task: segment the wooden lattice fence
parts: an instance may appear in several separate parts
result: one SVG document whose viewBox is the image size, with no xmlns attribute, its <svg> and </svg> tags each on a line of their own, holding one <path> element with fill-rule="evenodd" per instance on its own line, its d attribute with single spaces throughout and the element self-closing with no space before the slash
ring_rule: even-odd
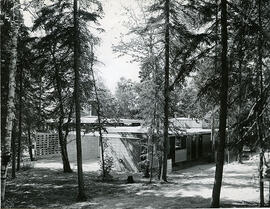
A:
<svg viewBox="0 0 270 209">
<path fill-rule="evenodd" d="M 52 155 L 60 153 L 60 148 L 58 138 L 58 134 L 54 133 L 37 133 L 36 136 L 36 153 L 37 157 L 42 156 Z"/>
</svg>

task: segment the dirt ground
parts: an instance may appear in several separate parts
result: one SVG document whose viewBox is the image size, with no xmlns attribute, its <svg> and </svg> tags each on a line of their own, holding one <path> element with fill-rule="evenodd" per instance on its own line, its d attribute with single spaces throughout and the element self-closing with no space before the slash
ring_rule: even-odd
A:
<svg viewBox="0 0 270 209">
<path fill-rule="evenodd" d="M 98 167 L 97 163 L 84 165 L 85 170 L 84 175 L 85 187 L 88 200 L 80 203 L 76 202 L 77 188 L 77 179 L 76 172 L 69 174 L 62 173 L 61 166 L 51 160 L 42 160 L 36 162 L 34 168 L 19 172 L 16 179 L 9 179 L 7 183 L 6 200 L 6 207 L 13 208 L 55 208 L 59 207 L 64 208 L 136 208 L 197 208 L 195 207 L 205 208 L 210 206 L 211 194 L 214 180 L 215 164 L 210 164 L 200 165 L 196 166 L 169 174 L 169 183 L 163 183 L 156 180 L 151 184 L 148 183 L 148 179 L 141 178 L 141 174 L 134 174 L 135 183 L 131 184 L 126 184 L 127 174 L 114 173 L 114 180 L 109 182 L 101 182 L 98 177 Z M 257 173 L 257 165 L 258 157 L 254 156 L 251 160 L 245 161 L 243 165 L 235 162 L 224 166 L 224 172 L 223 185 L 221 193 L 221 207 L 258 207 L 259 199 L 259 194 Z M 269 182 L 265 182 L 265 202 L 268 203 Z M 77 168 L 74 164 L 72 168 Z"/>
</svg>

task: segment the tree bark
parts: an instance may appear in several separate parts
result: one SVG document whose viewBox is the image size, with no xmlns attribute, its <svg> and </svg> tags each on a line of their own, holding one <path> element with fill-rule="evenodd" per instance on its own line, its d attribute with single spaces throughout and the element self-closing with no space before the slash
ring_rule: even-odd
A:
<svg viewBox="0 0 270 209">
<path fill-rule="evenodd" d="M 77 6 L 78 8 L 77 0 L 74 0 L 74 6 L 73 4 L 74 9 L 73 13 L 74 17 L 74 70 L 75 78 L 74 87 L 75 103 L 76 123 L 76 138 L 77 158 L 77 162 L 78 182 L 78 193 L 77 200 L 80 201 L 85 201 L 86 199 L 85 191 L 84 186 L 83 172 L 82 163 L 82 158 L 81 137 L 81 131 L 80 110 L 80 95 L 79 76 L 79 40 L 78 42 L 79 36 L 78 21 L 78 17 Z"/>
<path fill-rule="evenodd" d="M 66 173 L 71 173 L 72 171 L 72 169 L 71 169 L 68 157 L 67 148 L 67 144 L 63 135 L 63 118 L 61 115 L 58 122 L 58 132 L 60 147 L 61 151 L 61 155 L 63 164 L 63 172 Z"/>
<path fill-rule="evenodd" d="M 256 122 L 257 124 L 257 129 L 259 144 L 260 148 L 259 173 L 259 178 L 260 198 L 260 207 L 264 207 L 264 189 L 263 174 L 263 164 L 264 148 L 264 144 L 263 139 L 264 141 L 264 136 L 263 129 L 264 131 L 263 124 L 263 112 L 258 112 L 256 116 L 257 120 Z M 257 81 L 257 87 L 259 94 L 259 98 L 257 98 L 257 101 L 262 101 L 263 99 L 263 71 L 262 66 L 263 68 L 262 55 L 262 36 L 261 32 L 259 32 L 258 36 L 258 62 Z M 261 11 L 261 0 L 258 0 L 258 11 L 259 27 L 262 28 Z"/>
<path fill-rule="evenodd" d="M 150 149 L 151 148 L 149 152 L 150 152 L 150 177 L 149 181 L 150 183 L 152 182 L 153 174 L 154 158 L 154 134 L 153 134 L 149 137 L 151 137 L 150 145 Z"/>
<path fill-rule="evenodd" d="M 215 0 L 216 5 L 215 10 L 215 37 L 216 35 L 215 44 L 215 49 L 214 66 L 215 74 L 219 73 L 218 72 L 218 49 L 219 43 L 218 45 L 219 33 L 218 35 L 219 29 L 218 17 L 219 9 L 218 0 Z M 212 109 L 212 114 L 211 131 L 212 149 L 214 162 L 216 162 L 216 144 L 215 127 L 215 114 L 216 110 L 215 105 Z"/>
<path fill-rule="evenodd" d="M 12 133 L 11 145 L 12 153 L 12 178 L 16 178 L 16 152 L 17 154 L 16 149 L 16 122 L 15 124 L 16 120 L 14 120 L 13 124 L 14 122 Z"/>
<path fill-rule="evenodd" d="M 156 58 L 154 54 L 153 49 L 154 44 L 153 43 L 153 38 L 151 34 L 150 39 L 149 49 L 150 53 L 150 57 L 152 60 L 151 65 L 152 63 L 153 75 L 153 79 L 154 93 L 155 91 L 154 98 L 154 108 L 153 117 L 151 121 L 151 131 L 148 143 L 148 157 L 150 160 L 150 174 L 149 183 L 151 183 L 153 178 L 154 157 L 154 145 L 156 141 L 155 142 L 155 137 L 158 132 L 157 117 L 157 112 L 158 96 L 158 92 L 159 92 L 157 79 L 158 69 Z M 155 59 L 152 58 L 155 57 Z"/>
<path fill-rule="evenodd" d="M 6 130 L 6 134 L 4 139 L 2 142 L 1 146 L 2 150 L 1 149 L 2 154 L 1 159 L 1 202 L 3 203 L 5 199 L 5 195 L 6 181 L 8 168 L 7 166 L 10 160 L 11 154 L 11 140 L 13 124 L 14 116 L 15 104 L 14 106 L 15 88 L 16 88 L 15 77 L 17 69 L 17 47 L 18 31 L 19 27 L 15 20 L 13 20 L 11 24 L 12 39 L 11 42 L 11 55 L 10 60 L 11 60 L 9 76 L 9 89 L 7 107 L 7 115 L 5 128 Z M 14 10 L 16 15 L 18 12 L 18 7 L 17 6 Z"/>
<path fill-rule="evenodd" d="M 228 83 L 228 74 L 227 51 L 227 43 L 228 39 L 227 30 L 227 0 L 221 0 L 221 42 L 222 46 L 221 61 L 221 77 L 220 100 L 220 105 L 219 128 L 219 137 L 217 153 L 217 158 L 215 176 L 215 180 L 212 195 L 211 207 L 220 207 L 220 195 L 222 183 L 223 170 L 224 160 L 224 155 L 226 136 L 226 129 L 227 109 L 227 105 Z"/>
<path fill-rule="evenodd" d="M 18 139 L 17 156 L 17 171 L 21 170 L 20 169 L 21 155 L 21 149 L 22 133 L 22 91 L 23 87 L 22 83 L 23 79 L 23 69 L 21 66 L 19 74 L 19 109 L 18 126 L 18 130 L 19 128 L 18 135 Z"/>
<path fill-rule="evenodd" d="M 98 124 L 99 138 L 101 150 L 101 154 L 102 170 L 102 179 L 105 180 L 106 175 L 105 170 L 105 166 L 104 151 L 103 138 L 102 131 L 101 114 L 101 106 L 100 108 L 101 103 L 100 102 L 98 93 L 96 83 L 95 76 L 93 70 L 94 59 L 93 46 L 91 46 L 91 65 L 90 69 L 92 74 L 92 78 L 93 82 L 95 95 L 97 104 L 97 108 Z"/>
<path fill-rule="evenodd" d="M 216 161 L 216 144 L 215 129 L 215 114 L 214 110 L 215 111 L 213 107 L 212 111 L 211 120 L 211 135 L 212 147 L 212 151 L 213 155 L 212 157 L 215 163 Z"/>
<path fill-rule="evenodd" d="M 242 71 L 243 53 L 243 45 L 244 31 L 244 27 L 242 23 L 241 24 L 240 32 L 239 49 L 239 63 L 238 67 L 239 73 L 239 89 L 238 96 L 239 100 L 238 107 L 237 124 L 237 138 L 238 142 L 240 142 L 238 149 L 238 155 L 237 157 L 238 163 L 243 163 L 242 160 L 243 147 L 243 143 L 241 142 L 240 141 L 242 136 L 241 135 L 240 129 L 241 127 L 239 126 L 241 121 L 240 120 L 241 113 L 242 107 Z"/>
<path fill-rule="evenodd" d="M 39 96 L 38 111 L 38 118 L 39 116 L 38 121 L 38 123 L 37 128 L 40 133 L 42 130 L 42 115 L 41 117 L 42 113 L 42 109 L 41 111 L 42 105 L 42 77 L 40 74 L 39 81 L 39 90 L 38 94 L 39 92 Z"/>
<path fill-rule="evenodd" d="M 167 161 L 168 143 L 168 138 L 169 118 L 169 66 L 169 50 L 170 46 L 169 44 L 170 40 L 169 31 L 169 12 L 170 6 L 169 8 L 170 1 L 166 0 L 164 9 L 165 15 L 165 74 L 164 93 L 164 97 L 165 101 L 164 108 L 164 132 L 163 151 L 163 160 L 162 179 L 167 182 Z"/>
<path fill-rule="evenodd" d="M 58 123 L 58 134 L 60 147 L 61 151 L 61 155 L 63 164 L 63 172 L 66 173 L 71 173 L 72 171 L 69 160 L 68 156 L 67 147 L 67 137 L 64 137 L 63 131 L 64 117 L 65 116 L 64 109 L 62 91 L 61 79 L 60 77 L 58 65 L 55 56 L 55 51 L 54 48 L 51 52 L 55 69 L 55 73 L 56 87 L 58 96 L 59 106 L 60 113 Z"/>
<path fill-rule="evenodd" d="M 34 161 L 33 153 L 32 148 L 31 131 L 31 127 L 29 124 L 27 128 L 28 136 L 28 147 L 30 159 L 32 161 Z"/>
</svg>

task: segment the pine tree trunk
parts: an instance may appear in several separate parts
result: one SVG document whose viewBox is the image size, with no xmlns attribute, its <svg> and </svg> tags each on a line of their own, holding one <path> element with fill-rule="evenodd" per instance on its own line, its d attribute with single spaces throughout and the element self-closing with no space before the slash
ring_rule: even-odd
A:
<svg viewBox="0 0 270 209">
<path fill-rule="evenodd" d="M 218 25 L 219 27 L 218 20 L 218 15 L 219 9 L 218 0 L 215 0 L 216 5 L 215 10 L 215 37 L 216 35 L 215 44 L 215 49 L 214 66 L 215 74 L 219 73 L 218 72 L 218 46 L 219 46 L 218 42 L 219 36 L 218 34 L 219 30 Z M 211 132 L 212 147 L 213 157 L 214 162 L 216 162 L 216 144 L 215 127 L 215 111 L 216 113 L 215 107 L 213 107 L 212 112 Z"/>
<path fill-rule="evenodd" d="M 260 207 L 264 207 L 264 182 L 262 181 L 263 179 L 263 157 L 264 153 L 262 148 L 260 151 L 259 171 L 259 180 L 260 196 Z"/>
<path fill-rule="evenodd" d="M 99 129 L 98 127 L 99 133 L 99 138 L 101 150 L 102 167 L 102 177 L 104 181 L 106 177 L 105 169 L 105 165 L 104 150 L 103 140 L 102 129 L 101 121 L 100 110 L 100 106 L 99 101 L 97 101 L 98 105 L 98 112 L 97 110 L 98 117 Z M 98 97 L 97 95 L 96 97 Z"/>
<path fill-rule="evenodd" d="M 17 69 L 17 45 L 18 31 L 19 27 L 15 21 L 13 21 L 11 25 L 12 38 L 11 43 L 11 54 L 10 59 L 11 61 L 9 75 L 9 89 L 7 107 L 7 115 L 5 128 L 6 130 L 6 134 L 4 140 L 1 141 L 1 154 L 2 152 L 1 161 L 1 202 L 3 203 L 5 199 L 5 192 L 6 184 L 7 172 L 8 168 L 7 166 L 10 160 L 11 154 L 11 141 L 13 124 L 14 116 L 14 111 L 15 107 L 14 102 L 16 84 L 15 81 L 15 77 Z M 14 10 L 17 11 L 17 9 Z"/>
<path fill-rule="evenodd" d="M 72 171 L 68 157 L 67 148 L 67 144 L 66 137 L 64 137 L 63 133 L 64 115 L 65 117 L 63 101 L 61 80 L 60 77 L 58 65 L 56 61 L 55 55 L 55 51 L 53 49 L 51 52 L 55 69 L 56 91 L 57 90 L 59 104 L 59 108 L 60 112 L 58 124 L 58 134 L 60 147 L 61 151 L 61 155 L 63 164 L 63 172 L 66 173 L 71 173 Z"/>
<path fill-rule="evenodd" d="M 164 9 L 165 15 L 165 74 L 164 93 L 164 97 L 165 101 L 164 108 L 164 132 L 163 151 L 163 162 L 162 179 L 167 182 L 167 163 L 168 143 L 168 138 L 169 118 L 169 66 L 169 44 L 170 40 L 169 33 L 169 7 L 170 1 L 166 0 Z"/>
<path fill-rule="evenodd" d="M 158 133 L 157 116 L 157 112 L 158 94 L 159 91 L 158 86 L 157 79 L 158 69 L 156 59 L 152 59 L 153 75 L 153 84 L 155 93 L 154 102 L 154 108 L 153 119 L 151 122 L 151 130 L 150 143 L 149 141 L 150 146 L 150 150 L 148 149 L 149 156 L 150 162 L 150 176 L 149 183 L 151 183 L 153 178 L 154 157 L 154 150 L 155 132 L 156 134 Z M 151 58 L 155 56 L 153 52 L 153 39 L 151 35 L 150 38 L 150 54 Z"/>
<path fill-rule="evenodd" d="M 264 189 L 263 174 L 263 166 L 264 146 L 263 139 L 264 141 L 264 136 L 263 129 L 264 131 L 263 124 L 263 112 L 258 111 L 257 115 L 257 127 L 258 139 L 260 148 L 259 173 L 259 178 L 260 198 L 260 207 L 264 207 Z M 262 66 L 263 68 L 262 55 L 262 37 L 261 33 L 259 33 L 258 44 L 258 62 L 257 81 L 257 87 L 259 94 L 259 98 L 257 98 L 257 102 L 259 102 L 263 100 L 263 73 Z M 262 28 L 261 11 L 261 0 L 258 0 L 258 11 L 259 27 Z"/>
<path fill-rule="evenodd" d="M 41 117 L 42 112 L 41 107 L 42 109 L 42 78 L 40 74 L 39 81 L 39 97 L 38 112 L 38 118 L 39 116 L 38 121 L 38 123 L 37 128 L 40 133 L 42 130 L 42 115 Z"/>
<path fill-rule="evenodd" d="M 238 142 L 240 142 L 239 146 L 238 151 L 238 155 L 237 157 L 238 163 L 243 163 L 242 161 L 243 143 L 239 141 L 241 140 L 241 134 L 239 125 L 240 123 L 240 118 L 242 107 L 242 70 L 243 52 L 242 54 L 243 49 L 242 45 L 243 39 L 243 26 L 241 23 L 241 28 L 239 46 L 240 54 L 239 52 L 240 57 L 238 69 L 239 71 L 239 89 L 238 96 L 239 100 L 238 107 L 237 124 L 237 138 Z"/>
<path fill-rule="evenodd" d="M 151 184 L 153 176 L 153 172 L 154 158 L 154 145 L 153 141 L 154 137 L 153 139 L 154 136 L 152 134 L 151 139 L 151 148 L 150 153 L 151 151 L 150 158 L 150 177 L 149 181 Z"/>
<path fill-rule="evenodd" d="M 158 171 L 158 180 L 162 179 L 161 178 L 162 172 L 162 156 L 161 155 L 159 156 L 158 157 L 159 166 Z"/>
<path fill-rule="evenodd" d="M 217 154 L 217 158 L 215 176 L 215 180 L 212 195 L 211 207 L 220 207 L 220 195 L 222 183 L 223 170 L 224 160 L 224 155 L 226 136 L 226 129 L 227 109 L 227 105 L 228 83 L 228 74 L 227 51 L 227 42 L 228 38 L 227 31 L 227 0 L 221 0 L 221 42 L 222 46 L 221 67 L 221 77 L 220 100 L 220 105 L 219 128 L 219 136 Z"/>
<path fill-rule="evenodd" d="M 215 163 L 216 161 L 216 146 L 215 131 L 215 122 L 214 109 L 213 107 L 212 113 L 211 128 L 211 133 L 212 149 L 213 157 L 212 157 Z"/>
<path fill-rule="evenodd" d="M 99 98 L 98 92 L 97 89 L 96 82 L 93 70 L 94 59 L 93 46 L 91 46 L 91 65 L 90 69 L 92 74 L 92 79 L 94 87 L 95 94 L 97 105 L 97 109 L 98 123 L 99 139 L 101 150 L 101 154 L 102 172 L 102 178 L 104 181 L 106 176 L 105 169 L 105 164 L 104 151 L 103 138 L 102 131 L 101 114 L 101 109 L 100 105 L 101 105 Z"/>
<path fill-rule="evenodd" d="M 23 75 L 22 77 L 23 70 L 24 69 L 20 68 L 19 77 L 19 110 L 18 127 L 19 131 L 18 132 L 18 139 L 17 156 L 17 171 L 21 170 L 20 169 L 21 155 L 21 149 L 22 133 L 22 90 L 23 88 L 22 83 Z"/>
<path fill-rule="evenodd" d="M 27 129 L 28 135 L 28 147 L 30 159 L 32 161 L 34 161 L 33 153 L 32 148 L 31 131 L 31 126 L 29 125 Z"/>
<path fill-rule="evenodd" d="M 79 40 L 78 42 L 79 37 L 78 24 L 77 0 L 74 0 L 74 30 L 74 70 L 75 78 L 74 86 L 75 104 L 76 124 L 76 138 L 77 158 L 77 162 L 78 182 L 78 193 L 77 200 L 80 201 L 85 201 L 86 199 L 85 191 L 84 186 L 83 172 L 82 163 L 82 158 L 81 137 L 81 131 L 80 110 L 80 99 L 79 72 Z"/>
<path fill-rule="evenodd" d="M 102 130 L 100 116 L 98 117 L 99 129 L 99 138 L 101 149 L 102 166 L 102 178 L 104 181 L 106 177 L 105 168 L 105 163 L 104 150 L 103 139 Z M 99 116 L 99 113 L 98 114 Z"/>
<path fill-rule="evenodd" d="M 14 120 L 13 125 L 11 144 L 12 154 L 12 178 L 16 178 L 16 153 L 17 155 L 16 148 L 16 120 Z"/>
<path fill-rule="evenodd" d="M 71 173 L 72 171 L 72 169 L 71 169 L 68 157 L 67 148 L 67 142 L 66 144 L 64 139 L 63 132 L 63 119 L 61 115 L 60 118 L 58 122 L 58 132 L 60 147 L 61 151 L 61 155 L 63 164 L 63 172 L 66 173 Z"/>
</svg>

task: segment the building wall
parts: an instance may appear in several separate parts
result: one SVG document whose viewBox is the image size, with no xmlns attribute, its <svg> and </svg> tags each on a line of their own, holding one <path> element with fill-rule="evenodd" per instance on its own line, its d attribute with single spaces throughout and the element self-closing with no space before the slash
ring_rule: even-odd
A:
<svg viewBox="0 0 270 209">
<path fill-rule="evenodd" d="M 186 149 L 175 149 L 175 157 L 173 162 L 173 166 L 181 168 L 185 167 L 190 162 L 204 161 L 209 160 L 211 152 L 211 139 L 210 134 L 194 134 L 192 135 L 188 135 L 186 139 Z M 173 138 L 174 137 L 169 138 L 172 140 Z"/>
<path fill-rule="evenodd" d="M 203 147 L 203 156 L 204 158 L 208 158 L 209 157 L 210 159 L 212 150 L 211 135 L 209 134 L 204 134 L 206 135 L 202 135 Z"/>
<path fill-rule="evenodd" d="M 175 150 L 175 163 L 180 162 L 187 161 L 187 149 L 184 149 L 180 150 Z"/>
<path fill-rule="evenodd" d="M 87 135 L 82 135 L 81 139 L 82 147 L 82 158 L 83 162 L 91 162 L 98 161 L 100 156 L 99 141 L 99 140 L 97 136 Z M 67 147 L 68 153 L 69 158 L 70 162 L 76 162 L 77 160 L 76 141 L 76 135 L 74 134 L 69 134 L 67 141 L 68 141 Z"/>
<path fill-rule="evenodd" d="M 114 165 L 113 169 L 119 171 L 123 171 L 138 172 L 139 164 L 138 160 L 140 148 L 139 143 L 137 143 L 137 139 L 128 139 L 117 137 L 104 137 L 104 142 L 106 142 L 105 149 L 105 156 L 113 157 Z M 81 140 L 82 142 L 82 156 L 83 162 L 95 162 L 100 160 L 100 155 L 99 136 L 88 135 L 83 135 Z M 76 162 L 76 145 L 75 134 L 70 134 L 68 137 L 68 144 L 67 146 L 70 162 Z"/>
<path fill-rule="evenodd" d="M 113 157 L 114 165 L 114 169 L 118 171 L 123 171 L 138 172 L 139 168 L 138 160 L 137 162 L 138 157 L 137 155 L 139 148 L 137 145 L 132 142 L 133 141 L 128 139 L 112 138 L 108 138 L 107 142 L 108 146 L 107 150 L 106 148 L 106 154 L 107 152 L 109 156 Z"/>
</svg>

